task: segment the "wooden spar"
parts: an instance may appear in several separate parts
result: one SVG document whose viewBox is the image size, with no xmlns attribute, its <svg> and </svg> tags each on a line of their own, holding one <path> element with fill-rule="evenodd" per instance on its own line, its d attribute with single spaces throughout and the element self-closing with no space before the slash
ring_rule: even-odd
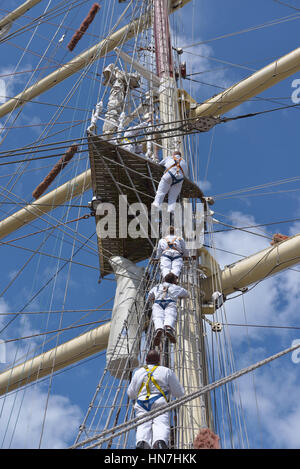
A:
<svg viewBox="0 0 300 469">
<path fill-rule="evenodd" d="M 0 20 L 0 30 L 7 25 L 11 23 L 32 8 L 37 4 L 41 2 L 41 0 L 28 0 L 11 12 L 2 18 Z"/>
<path fill-rule="evenodd" d="M 106 349 L 108 341 L 110 328 L 110 322 L 108 322 L 60 345 L 22 363 L 0 374 L 0 396 L 46 376 L 103 350 Z"/>
<path fill-rule="evenodd" d="M 203 116 L 217 117 L 225 113 L 238 106 L 245 101 L 255 96 L 276 84 L 300 70 L 300 47 L 276 60 L 270 64 L 259 70 L 245 79 L 233 85 L 227 89 L 196 107 L 193 113 L 193 117 L 205 117 Z"/>
<path fill-rule="evenodd" d="M 0 239 L 6 236 L 37 218 L 41 217 L 42 215 L 51 211 L 57 206 L 62 204 L 81 194 L 90 188 L 91 188 L 91 171 L 87 170 L 59 187 L 41 197 L 36 201 L 29 205 L 28 205 L 12 215 L 1 221 L 0 222 Z"/>
<path fill-rule="evenodd" d="M 126 40 L 130 39 L 139 33 L 144 29 L 150 26 L 151 18 L 150 16 L 137 19 L 113 33 L 109 36 L 86 51 L 80 54 L 70 61 L 55 71 L 45 77 L 13 98 L 9 100 L 0 106 L 0 118 L 5 115 L 50 89 L 80 70 L 104 56 Z M 176 0 L 172 0 L 170 11 L 171 13 L 187 4 L 191 0 L 183 0 L 179 2 Z"/>
<path fill-rule="evenodd" d="M 210 276 L 201 281 L 201 288 L 204 294 L 204 301 L 209 301 L 214 290 L 221 288 L 222 293 L 226 296 L 250 285 L 269 277 L 294 265 L 300 263 L 300 233 L 261 251 L 226 267 L 221 271 L 219 276 Z"/>
<path fill-rule="evenodd" d="M 80 360 L 106 349 L 108 342 L 110 323 L 109 322 L 44 353 L 28 360 L 0 374 L 0 395 L 39 379 Z M 212 284 L 226 295 L 236 292 L 237 289 L 247 287 L 253 283 L 267 278 L 300 262 L 300 234 L 286 240 L 227 267 L 221 273 L 222 286 L 220 286 L 217 279 L 211 276 L 201 281 L 200 287 L 204 294 L 204 301 L 209 300 L 213 291 Z"/>
</svg>

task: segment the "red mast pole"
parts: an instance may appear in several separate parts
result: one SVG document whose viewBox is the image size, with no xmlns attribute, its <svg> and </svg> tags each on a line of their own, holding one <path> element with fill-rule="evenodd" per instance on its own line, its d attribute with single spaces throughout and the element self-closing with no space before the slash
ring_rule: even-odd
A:
<svg viewBox="0 0 300 469">
<path fill-rule="evenodd" d="M 154 27 L 155 49 L 157 71 L 157 75 L 161 78 L 162 77 L 173 77 L 173 65 L 171 43 L 170 37 L 169 20 L 169 7 L 168 9 L 169 0 L 154 0 Z"/>
</svg>

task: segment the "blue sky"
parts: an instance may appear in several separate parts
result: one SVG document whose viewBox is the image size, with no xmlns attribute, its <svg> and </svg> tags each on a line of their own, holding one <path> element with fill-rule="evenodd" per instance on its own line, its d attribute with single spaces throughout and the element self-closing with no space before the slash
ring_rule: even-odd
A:
<svg viewBox="0 0 300 469">
<path fill-rule="evenodd" d="M 300 204 L 298 175 L 300 171 L 298 139 L 299 108 L 292 108 L 219 125 L 211 132 L 198 136 L 196 141 L 197 179 L 205 190 L 205 194 L 215 196 L 215 219 L 236 226 L 250 226 L 270 223 L 274 225 L 249 230 L 268 237 L 234 231 L 214 234 L 215 255 L 221 267 L 268 247 L 272 234 L 278 232 L 291 236 L 300 232 Z M 288 6 L 272 0 L 237 1 L 195 0 L 172 17 L 171 24 L 174 46 L 183 47 L 188 72 L 195 81 L 184 80 L 184 87 L 199 103 L 298 47 L 300 13 L 291 7 L 300 8 L 299 2 L 291 0 Z M 65 262 L 39 253 L 25 266 L 33 252 L 2 244 L 1 249 L 0 312 L 5 313 L 83 309 L 82 313 L 65 313 L 61 323 L 59 314 L 19 315 L 2 333 L 1 338 L 7 340 L 70 326 L 90 309 L 95 309 L 113 297 L 115 285 L 111 279 L 98 284 L 98 260 L 95 234 L 86 248 L 79 251 L 74 261 L 87 265 L 68 264 L 54 280 L 36 296 L 38 291 Z M 228 323 L 249 324 L 244 327 L 227 326 L 223 331 L 223 337 L 230 341 L 236 370 L 290 346 L 293 340 L 300 339 L 300 332 L 295 329 L 254 328 L 249 325 L 299 326 L 299 272 L 296 267 L 261 283 L 244 296 L 226 302 L 224 314 Z M 71 29 L 79 26 L 93 2 L 87 2 L 64 17 L 65 11 L 39 26 L 36 31 L 23 32 L 1 43 L 0 86 L 0 103 L 12 96 L 92 45 L 109 30 L 109 15 L 114 4 L 113 25 L 125 4 L 104 0 L 96 19 L 73 53 L 68 52 L 66 45 L 71 36 Z M 240 380 L 233 400 L 241 400 L 250 448 L 300 448 L 298 391 L 300 367 L 288 356 Z M 31 144 L 47 132 L 46 144 L 83 137 L 92 111 L 103 90 L 100 86 L 103 61 L 99 61 L 82 80 L 72 95 L 68 95 L 80 74 L 74 76 L 37 98 L 9 120 L 1 117 L 0 126 L 15 129 L 2 129 L 1 153 Z M 100 355 L 53 376 L 41 447 L 68 447 L 73 441 L 104 367 L 104 357 Z M 3 447 L 38 447 L 49 386 L 48 379 L 0 401 L 0 440 Z M 57 159 L 51 158 L 28 163 L 2 165 L 0 173 L 1 219 L 16 211 L 23 204 L 32 200 L 31 192 L 47 173 Z M 80 244 L 74 241 L 72 229 L 80 231 L 82 243 L 96 231 L 93 219 L 69 223 L 67 230 L 55 232 L 58 237 L 48 236 L 46 232 L 13 242 L 18 246 L 41 251 L 67 260 Z M 291 105 L 292 81 L 300 76 L 300 72 L 261 94 L 259 98 L 242 104 L 227 115 L 234 116 Z M 63 219 L 72 220 L 86 213 L 88 209 L 66 206 L 53 211 L 50 215 L 10 235 L 2 243 L 42 229 Z M 8 360 L 13 362 L 15 354 L 26 356 L 35 345 L 39 352 L 55 345 L 56 339 L 46 343 L 49 337 L 41 336 L 28 340 L 11 342 L 7 349 Z M 88 168 L 88 154 L 83 152 L 72 161 L 53 185 L 58 185 Z M 12 26 L 11 34 L 43 11 L 49 2 L 43 1 Z M 109 312 L 94 312 L 80 320 L 84 323 L 109 318 Z M 0 10 L 1 16 L 22 2 L 1 1 Z M 60 344 L 87 328 L 63 332 L 57 339 Z M 231 447 L 230 439 L 221 424 L 219 430 L 223 447 Z M 91 191 L 76 200 L 76 205 L 85 205 L 91 198 Z M 4 326 L 13 317 L 1 315 L 0 325 Z M 28 153 L 22 156 L 12 155 L 11 161 L 36 155 Z M 268 184 L 267 188 L 245 192 L 251 187 Z M 68 107 L 60 111 L 59 104 L 66 99 Z M 47 8 L 58 5 L 58 0 L 52 0 Z M 243 194 L 223 195 L 243 189 Z M 32 76 L 30 71 L 39 65 L 40 69 Z M 71 129 L 69 122 L 75 123 L 84 121 Z M 241 443 L 234 436 L 235 448 Z M 293 177 L 293 182 L 278 184 Z M 294 220 L 283 225 L 275 222 Z M 51 120 L 54 126 L 43 126 Z M 279 24 L 267 25 L 277 19 Z M 250 32 L 240 32 L 258 26 Z M 50 155 L 49 151 L 38 155 Z"/>
</svg>

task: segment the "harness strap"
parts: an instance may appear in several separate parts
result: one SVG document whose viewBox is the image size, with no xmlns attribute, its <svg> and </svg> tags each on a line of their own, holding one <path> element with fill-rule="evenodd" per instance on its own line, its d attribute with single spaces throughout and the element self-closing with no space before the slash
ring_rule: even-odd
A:
<svg viewBox="0 0 300 469">
<path fill-rule="evenodd" d="M 163 255 L 167 250 L 168 252 L 168 249 L 172 249 L 176 250 L 180 255 L 181 253 L 177 247 L 175 243 L 179 238 L 177 237 L 173 237 L 175 238 L 171 241 L 170 241 L 166 238 L 163 239 L 167 242 L 168 246 L 168 248 L 163 251 Z"/>
<path fill-rule="evenodd" d="M 182 258 L 182 255 L 179 255 L 174 257 L 168 256 L 169 255 L 163 253 L 161 256 L 161 257 L 165 257 L 171 260 L 172 261 L 177 259 Z"/>
<path fill-rule="evenodd" d="M 123 137 L 121 140 L 122 143 L 126 142 L 127 143 L 133 143 L 133 141 L 128 139 L 127 137 Z"/>
<path fill-rule="evenodd" d="M 178 160 L 175 156 L 173 156 L 174 164 L 170 166 L 170 167 L 165 170 L 165 174 L 167 172 L 169 172 L 169 170 L 176 166 L 177 169 L 176 174 L 180 173 L 179 172 L 180 169 L 182 173 L 184 176 L 184 172 L 180 164 L 180 163 L 182 159 L 182 157 L 181 156 Z"/>
<path fill-rule="evenodd" d="M 169 299 L 165 300 L 156 300 L 153 302 L 160 305 L 158 306 L 160 306 L 165 310 L 167 306 L 171 303 L 175 303 L 175 300 Z"/>
<path fill-rule="evenodd" d="M 152 406 L 154 402 L 164 396 L 161 394 L 157 394 L 146 401 L 140 400 L 138 398 L 137 402 L 139 405 L 147 411 L 151 411 Z M 167 396 L 167 393 L 166 394 Z"/>
<path fill-rule="evenodd" d="M 166 395 L 162 389 L 156 381 L 152 375 L 158 365 L 156 366 L 154 366 L 151 371 L 149 370 L 148 366 L 146 366 L 144 367 L 147 372 L 147 380 L 145 384 L 144 380 L 139 390 L 138 395 L 140 394 L 144 386 L 146 386 L 147 394 L 145 399 L 147 400 L 149 399 L 151 394 L 149 385 L 150 381 L 151 380 L 154 385 L 165 399 L 167 401 Z"/>
<path fill-rule="evenodd" d="M 171 176 L 172 180 L 171 186 L 172 186 L 179 183 L 183 181 L 184 179 L 183 177 L 178 179 L 176 177 L 171 171 L 168 171 L 168 174 Z"/>
</svg>

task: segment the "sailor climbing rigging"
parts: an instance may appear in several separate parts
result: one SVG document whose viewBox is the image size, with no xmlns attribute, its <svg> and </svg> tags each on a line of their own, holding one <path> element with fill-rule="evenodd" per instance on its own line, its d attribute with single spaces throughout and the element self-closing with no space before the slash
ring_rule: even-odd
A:
<svg viewBox="0 0 300 469">
<path fill-rule="evenodd" d="M 160 357 L 158 352 L 154 350 L 150 350 L 147 355 L 146 360 L 146 366 L 139 368 L 134 374 L 131 382 L 128 388 L 127 393 L 129 398 L 136 400 L 135 406 L 134 406 L 136 417 L 141 418 L 151 410 L 155 410 L 166 403 L 168 398 L 170 399 L 171 395 L 175 397 L 180 397 L 184 395 L 184 390 L 177 377 L 173 371 L 166 367 L 159 365 L 160 361 Z M 139 425 L 136 432 L 136 449 L 166 449 L 169 445 L 169 439 L 170 429 L 168 412 L 164 412 L 152 420 Z"/>
<path fill-rule="evenodd" d="M 169 229 L 169 234 L 163 238 L 159 240 L 157 251 L 156 253 L 157 259 L 160 259 L 160 267 L 162 276 L 164 279 L 166 275 L 171 272 L 178 278 L 180 274 L 182 268 L 183 262 L 183 258 L 188 257 L 189 252 L 186 248 L 184 239 L 175 235 L 175 228 L 171 225 Z"/>
<path fill-rule="evenodd" d="M 150 291 L 148 296 L 148 300 L 153 300 L 154 301 L 152 309 L 152 318 L 155 330 L 154 342 L 154 346 L 158 346 L 161 338 L 164 333 L 169 338 L 172 343 L 176 343 L 175 330 L 175 326 L 177 318 L 177 307 L 176 303 L 178 298 L 185 298 L 189 297 L 188 291 L 182 287 L 176 285 L 177 279 L 173 273 L 168 273 L 164 279 L 164 282 L 153 287 Z"/>
<path fill-rule="evenodd" d="M 181 156 L 181 153 L 178 151 L 174 151 L 172 155 L 163 159 L 159 164 L 165 167 L 165 171 L 160 181 L 156 194 L 154 201 L 151 205 L 160 209 L 162 203 L 166 195 L 168 194 L 168 212 L 174 212 L 176 202 L 181 190 L 184 178 L 187 173 L 187 165 Z"/>
</svg>

